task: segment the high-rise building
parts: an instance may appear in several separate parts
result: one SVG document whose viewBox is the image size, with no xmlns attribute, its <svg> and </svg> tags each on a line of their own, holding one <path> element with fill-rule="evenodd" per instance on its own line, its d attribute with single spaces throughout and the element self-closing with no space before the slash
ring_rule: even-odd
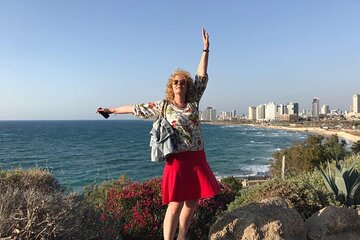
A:
<svg viewBox="0 0 360 240">
<path fill-rule="evenodd" d="M 265 112 L 265 119 L 270 121 L 274 121 L 278 115 L 278 107 L 276 103 L 275 102 L 271 102 L 267 104 L 266 103 Z"/>
<path fill-rule="evenodd" d="M 360 113 L 360 95 L 358 94 L 354 94 L 353 97 L 353 112 L 356 113 Z"/>
<path fill-rule="evenodd" d="M 236 111 L 234 108 L 231 112 L 231 118 L 236 118 Z"/>
<path fill-rule="evenodd" d="M 278 111 L 280 115 L 283 115 L 288 113 L 287 108 L 287 106 L 283 104 L 279 104 L 281 105 L 278 105 Z"/>
<path fill-rule="evenodd" d="M 292 114 L 299 115 L 299 105 L 298 103 L 290 102 L 292 103 L 288 103 L 287 106 L 287 112 L 288 114 Z"/>
<path fill-rule="evenodd" d="M 259 121 L 264 121 L 265 119 L 265 104 L 263 104 L 256 107 L 256 120 Z"/>
<path fill-rule="evenodd" d="M 329 105 L 323 105 L 321 108 L 321 114 L 324 114 L 325 115 L 330 113 Z"/>
<path fill-rule="evenodd" d="M 203 120 L 208 121 L 215 121 L 216 119 L 216 109 L 214 109 L 211 107 L 206 107 L 208 108 L 204 110 L 203 113 Z"/>
<path fill-rule="evenodd" d="M 216 119 L 216 109 L 211 109 L 210 114 L 210 121 L 215 121 Z"/>
<path fill-rule="evenodd" d="M 313 98 L 312 103 L 312 117 L 319 117 L 320 107 L 320 103 L 319 98 Z"/>
<path fill-rule="evenodd" d="M 248 112 L 248 119 L 251 120 L 256 120 L 256 107 L 249 107 Z"/>
</svg>

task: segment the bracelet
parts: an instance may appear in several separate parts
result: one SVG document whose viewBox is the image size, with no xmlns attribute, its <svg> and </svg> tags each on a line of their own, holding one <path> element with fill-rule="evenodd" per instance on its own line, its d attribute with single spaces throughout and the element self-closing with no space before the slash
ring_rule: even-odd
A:
<svg viewBox="0 0 360 240">
<path fill-rule="evenodd" d="M 209 49 L 203 49 L 203 52 L 209 52 Z"/>
</svg>

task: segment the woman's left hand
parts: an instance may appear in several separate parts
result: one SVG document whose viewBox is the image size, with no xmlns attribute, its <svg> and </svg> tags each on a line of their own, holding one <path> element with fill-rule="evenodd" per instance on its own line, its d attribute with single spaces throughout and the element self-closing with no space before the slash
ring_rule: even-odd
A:
<svg viewBox="0 0 360 240">
<path fill-rule="evenodd" d="M 209 50 L 209 44 L 210 46 L 209 40 L 209 36 L 207 32 L 203 27 L 202 29 L 202 35 L 204 47 L 203 49 L 205 50 Z"/>
</svg>

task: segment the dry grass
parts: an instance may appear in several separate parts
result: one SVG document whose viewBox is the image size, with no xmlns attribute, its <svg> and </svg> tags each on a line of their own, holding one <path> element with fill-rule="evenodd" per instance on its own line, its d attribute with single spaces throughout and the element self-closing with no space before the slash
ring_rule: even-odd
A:
<svg viewBox="0 0 360 240">
<path fill-rule="evenodd" d="M 95 210 L 89 205 L 84 203 L 82 195 L 76 193 L 68 192 L 60 185 L 49 171 L 36 169 L 24 170 L 18 169 L 7 171 L 0 171 L 0 239 L 85 239 L 93 239 L 97 238 L 96 228 L 94 228 L 94 219 L 88 219 L 95 216 Z M 93 225 L 89 228 L 88 224 Z"/>
</svg>

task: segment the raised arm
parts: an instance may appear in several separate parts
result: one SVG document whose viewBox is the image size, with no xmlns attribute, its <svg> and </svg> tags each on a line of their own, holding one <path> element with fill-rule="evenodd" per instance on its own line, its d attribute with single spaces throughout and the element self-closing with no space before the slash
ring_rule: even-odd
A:
<svg viewBox="0 0 360 240">
<path fill-rule="evenodd" d="M 203 49 L 203 50 L 198 68 L 197 73 L 200 76 L 205 76 L 207 73 L 208 60 L 209 52 L 209 44 L 210 46 L 209 40 L 209 36 L 205 29 L 203 27 L 202 29 Z"/>
<path fill-rule="evenodd" d="M 101 113 L 101 112 L 109 114 L 114 114 L 112 113 L 119 114 L 133 114 L 134 110 L 134 105 L 125 105 L 127 106 L 123 106 L 112 108 L 99 108 L 97 111 L 97 113 Z"/>
<path fill-rule="evenodd" d="M 132 114 L 136 116 L 136 117 L 145 118 L 157 117 L 159 114 L 161 110 L 164 103 L 164 101 L 153 101 L 153 102 L 137 104 L 133 105 L 126 105 L 118 107 L 112 108 L 101 108 L 97 109 L 97 113 L 102 114 L 105 118 L 109 118 L 108 114 Z"/>
</svg>

